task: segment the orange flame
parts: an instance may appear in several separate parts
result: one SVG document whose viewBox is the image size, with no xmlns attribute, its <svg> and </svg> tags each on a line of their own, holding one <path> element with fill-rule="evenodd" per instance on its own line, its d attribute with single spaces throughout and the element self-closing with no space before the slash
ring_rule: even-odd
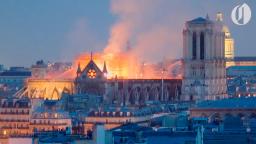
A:
<svg viewBox="0 0 256 144">
<path fill-rule="evenodd" d="M 130 54 L 118 53 L 120 54 L 104 53 L 94 53 L 92 57 L 93 60 L 102 71 L 104 62 L 105 60 L 108 72 L 108 78 L 116 78 L 114 77 L 123 78 L 134 78 L 139 71 L 139 66 L 138 62 L 136 62 L 136 57 Z M 81 55 L 77 57 L 74 64 L 76 65 L 76 68 L 79 62 L 82 69 L 86 67 L 86 66 L 89 62 L 91 58 L 89 54 L 81 54 Z"/>
<path fill-rule="evenodd" d="M 108 79 L 118 78 L 121 79 L 163 79 L 161 78 L 168 79 L 180 79 L 181 77 L 181 72 L 176 75 L 175 76 L 171 74 L 171 70 L 176 68 L 174 66 L 181 65 L 181 61 L 175 61 L 170 63 L 165 66 L 165 69 L 160 65 L 148 63 L 142 63 L 134 54 L 127 52 L 125 53 L 120 53 L 116 54 L 110 53 L 93 53 L 92 58 L 93 60 L 100 69 L 103 70 L 104 60 L 106 63 L 107 68 L 108 72 L 108 76 L 107 74 Z M 47 78 L 52 79 L 73 79 L 76 77 L 76 73 L 79 62 L 82 70 L 84 69 L 89 62 L 91 58 L 91 55 L 88 53 L 83 53 L 76 57 L 73 64 L 73 67 L 70 69 L 61 74 L 48 74 Z"/>
</svg>

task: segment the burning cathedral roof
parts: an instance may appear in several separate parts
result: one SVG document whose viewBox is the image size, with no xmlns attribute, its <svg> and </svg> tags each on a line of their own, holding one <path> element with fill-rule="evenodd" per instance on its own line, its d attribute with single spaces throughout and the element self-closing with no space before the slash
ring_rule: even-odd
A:
<svg viewBox="0 0 256 144">
<path fill-rule="evenodd" d="M 102 72 L 106 71 L 109 79 L 115 78 L 128 79 L 163 79 L 161 78 L 168 79 L 180 79 L 182 71 L 181 70 L 181 60 L 165 60 L 161 62 L 157 63 L 149 63 L 141 62 L 135 56 L 128 53 L 111 54 L 99 53 L 95 53 L 92 55 L 88 53 L 85 53 L 78 56 L 74 61 L 72 67 L 64 72 L 53 75 L 48 75 L 48 78 L 59 79 L 75 79 L 78 70 L 83 71 L 86 67 L 94 65 Z"/>
</svg>

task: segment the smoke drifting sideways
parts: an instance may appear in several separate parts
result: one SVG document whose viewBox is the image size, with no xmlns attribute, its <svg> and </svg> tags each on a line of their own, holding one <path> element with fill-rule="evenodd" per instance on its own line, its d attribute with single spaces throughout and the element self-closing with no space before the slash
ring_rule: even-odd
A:
<svg viewBox="0 0 256 144">
<path fill-rule="evenodd" d="M 166 20 L 169 19 L 158 12 L 162 10 L 162 6 L 168 1 L 161 1 L 157 2 L 152 0 L 111 0 L 111 12 L 115 15 L 117 20 L 111 28 L 108 43 L 104 50 L 105 59 L 109 60 L 108 64 L 110 69 L 111 77 L 115 75 L 122 77 L 135 78 L 159 78 L 163 77 L 163 62 L 160 64 L 156 62 L 162 61 L 166 57 L 173 59 L 180 57 L 180 53 L 178 49 L 170 49 L 175 47 L 171 47 L 175 42 L 177 45 L 177 36 L 173 30 Z M 165 77 L 170 78 L 170 72 L 166 66 L 167 73 L 166 71 Z"/>
<path fill-rule="evenodd" d="M 115 15 L 117 19 L 116 23 L 112 27 L 110 33 L 110 37 L 107 45 L 104 50 L 105 53 L 118 53 L 122 52 L 127 51 L 127 42 L 130 41 L 130 47 L 129 51 L 133 54 L 138 57 L 140 61 L 150 62 L 154 62 L 163 60 L 163 58 L 180 58 L 182 51 L 182 42 L 181 40 L 182 36 L 181 32 L 183 27 L 182 23 L 180 24 L 176 14 L 170 13 L 170 9 L 175 7 L 168 1 L 164 0 L 155 1 L 153 0 L 111 0 L 111 12 Z"/>
<path fill-rule="evenodd" d="M 164 77 L 169 78 L 181 78 L 181 63 L 174 60 L 182 57 L 182 31 L 185 20 L 188 20 L 199 14 L 193 13 L 197 7 L 191 2 L 183 3 L 179 3 L 179 1 L 157 0 L 159 1 L 151 0 L 112 0 L 110 6 L 112 14 L 117 18 L 110 30 L 110 34 L 108 42 L 105 48 L 100 52 L 94 53 L 94 60 L 101 69 L 105 60 L 106 61 L 109 73 L 109 79 L 117 76 L 121 78 L 160 78 Z M 74 78 L 78 63 L 81 63 L 81 67 L 84 68 L 88 62 L 90 58 L 89 54 L 84 53 L 75 58 L 74 69 L 66 75 L 72 75 Z M 163 71 L 165 71 L 165 76 L 162 75 Z M 179 13 L 174 12 L 178 9 Z M 179 9 L 185 9 L 183 11 Z M 200 10 L 197 12 L 201 13 Z"/>
</svg>

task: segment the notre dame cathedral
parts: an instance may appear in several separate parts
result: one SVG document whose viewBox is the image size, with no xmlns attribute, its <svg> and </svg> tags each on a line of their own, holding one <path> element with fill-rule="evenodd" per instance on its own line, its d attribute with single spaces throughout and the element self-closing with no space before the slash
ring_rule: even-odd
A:
<svg viewBox="0 0 256 144">
<path fill-rule="evenodd" d="M 87 65 L 83 68 L 81 68 L 79 63 L 77 71 L 77 76 L 75 80 L 76 93 L 81 94 L 85 93 L 90 94 L 102 96 L 104 97 L 104 102 L 107 103 L 114 104 L 122 106 L 138 105 L 142 105 L 149 101 L 159 101 L 163 102 L 172 101 L 177 101 L 180 99 L 181 91 L 181 79 L 117 79 L 119 78 L 111 79 L 107 79 L 107 65 L 104 61 L 104 65 L 102 70 L 98 67 L 91 56 L 91 59 Z"/>
<path fill-rule="evenodd" d="M 105 62 L 103 69 L 98 68 L 92 59 L 82 71 L 80 66 L 78 66 L 77 77 L 75 81 L 76 89 L 78 93 L 90 93 L 98 95 L 103 95 L 105 102 L 123 105 L 138 105 L 145 104 L 146 101 L 158 101 L 162 102 L 183 100 L 184 101 L 192 101 L 209 100 L 220 99 L 226 97 L 226 70 L 225 47 L 225 32 L 223 22 L 222 14 L 218 12 L 216 21 L 210 20 L 208 16 L 205 18 L 200 17 L 186 22 L 183 32 L 183 79 L 116 79 L 106 79 L 107 67 Z"/>
</svg>

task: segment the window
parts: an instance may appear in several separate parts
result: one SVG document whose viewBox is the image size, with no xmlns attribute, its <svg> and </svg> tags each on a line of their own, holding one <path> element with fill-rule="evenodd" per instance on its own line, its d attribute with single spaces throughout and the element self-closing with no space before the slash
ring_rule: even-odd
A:
<svg viewBox="0 0 256 144">
<path fill-rule="evenodd" d="M 193 101 L 194 97 L 193 99 L 193 95 L 190 95 L 190 101 Z"/>
<path fill-rule="evenodd" d="M 196 71 L 195 67 L 192 66 L 191 68 L 192 70 L 192 76 L 195 77 L 196 75 Z"/>
<path fill-rule="evenodd" d="M 204 66 L 201 66 L 200 69 L 200 74 L 204 79 L 205 77 L 205 71 Z"/>
<path fill-rule="evenodd" d="M 200 59 L 203 60 L 204 59 L 205 47 L 204 34 L 205 33 L 201 32 L 200 37 Z"/>
<path fill-rule="evenodd" d="M 197 45 L 196 42 L 197 44 L 196 36 L 196 32 L 193 32 L 193 36 L 192 39 L 193 37 L 192 46 L 192 59 L 195 60 L 197 56 L 197 52 L 196 49 Z"/>
</svg>

